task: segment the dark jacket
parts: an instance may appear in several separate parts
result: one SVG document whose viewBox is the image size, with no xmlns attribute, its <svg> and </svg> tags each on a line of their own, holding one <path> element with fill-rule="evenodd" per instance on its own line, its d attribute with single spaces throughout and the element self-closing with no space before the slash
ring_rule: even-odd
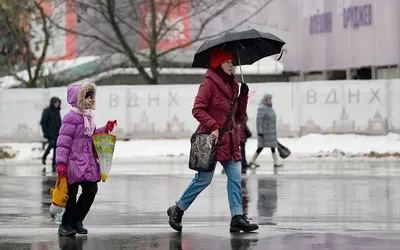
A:
<svg viewBox="0 0 400 250">
<path fill-rule="evenodd" d="M 61 117 L 60 113 L 61 101 L 60 99 L 56 97 L 52 97 L 50 101 L 50 103 L 49 107 L 45 108 L 43 111 L 40 124 L 41 125 L 44 137 L 49 140 L 56 140 L 59 134 L 59 132 L 61 125 Z M 55 107 L 55 103 L 58 101 L 60 104 L 59 108 Z"/>
<path fill-rule="evenodd" d="M 248 135 L 247 137 L 247 132 L 246 132 L 248 128 L 247 125 L 248 117 L 246 113 L 242 118 L 237 120 L 237 124 L 239 129 L 240 135 L 240 143 L 246 143 L 247 141 Z"/>
<path fill-rule="evenodd" d="M 230 109 L 229 100 L 233 101 L 234 108 L 232 118 L 228 126 L 228 130 L 224 133 L 222 137 L 218 142 L 217 153 L 216 157 L 218 161 L 241 161 L 240 140 L 240 134 L 235 122 L 237 119 L 241 119 L 245 114 L 247 107 L 248 95 L 238 95 L 239 89 L 238 83 L 234 80 L 230 83 L 225 82 L 214 70 L 209 69 L 206 73 L 206 78 L 200 86 L 193 106 L 192 113 L 195 119 L 200 123 L 197 129 L 198 132 L 205 132 L 209 133 L 218 128 L 222 128 L 226 118 L 226 115 Z"/>
</svg>

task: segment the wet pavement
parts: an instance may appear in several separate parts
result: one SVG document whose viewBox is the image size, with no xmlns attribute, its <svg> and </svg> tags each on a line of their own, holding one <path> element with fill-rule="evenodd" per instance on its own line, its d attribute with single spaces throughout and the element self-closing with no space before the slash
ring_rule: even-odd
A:
<svg viewBox="0 0 400 250">
<path fill-rule="evenodd" d="M 41 176 L 41 166 L 0 166 L 0 249 L 175 249 L 357 249 L 399 249 L 400 241 L 400 172 L 397 161 L 303 161 L 298 163 L 291 163 L 275 172 L 265 163 L 256 174 L 249 173 L 243 180 L 243 201 L 245 213 L 261 226 L 258 232 L 246 234 L 229 234 L 230 219 L 226 191 L 226 177 L 220 173 L 219 167 L 212 183 L 198 198 L 184 215 L 184 229 L 181 234 L 173 231 L 167 223 L 166 209 L 176 201 L 190 180 L 192 171 L 188 170 L 186 165 L 161 165 L 157 164 L 127 165 L 118 165 L 114 167 L 108 180 L 104 183 L 99 183 L 99 191 L 94 204 L 85 221 L 90 235 L 71 237 L 57 237 L 57 226 L 48 219 L 48 208 L 51 199 L 49 189 L 54 185 L 55 176 Z"/>
</svg>

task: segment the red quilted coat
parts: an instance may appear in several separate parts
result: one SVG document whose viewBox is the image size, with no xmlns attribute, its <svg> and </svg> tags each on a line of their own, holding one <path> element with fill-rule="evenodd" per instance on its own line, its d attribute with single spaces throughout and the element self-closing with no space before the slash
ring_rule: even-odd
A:
<svg viewBox="0 0 400 250">
<path fill-rule="evenodd" d="M 235 121 L 243 117 L 247 109 L 248 95 L 239 95 L 238 98 L 239 87 L 238 83 L 234 80 L 230 83 L 224 82 L 222 78 L 212 69 L 208 69 L 206 73 L 206 78 L 200 85 L 194 104 L 192 111 L 193 116 L 200 123 L 197 129 L 197 132 L 205 132 L 210 133 L 216 129 L 222 127 L 226 119 L 226 115 L 230 109 L 229 101 L 232 100 L 234 106 L 232 118 L 227 129 L 217 144 L 217 161 L 241 161 L 240 140 L 240 133 L 236 124 Z"/>
</svg>

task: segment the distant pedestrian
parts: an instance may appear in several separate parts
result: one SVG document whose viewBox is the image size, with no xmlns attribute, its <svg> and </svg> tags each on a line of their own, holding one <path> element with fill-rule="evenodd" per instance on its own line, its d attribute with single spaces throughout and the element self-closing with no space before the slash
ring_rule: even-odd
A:
<svg viewBox="0 0 400 250">
<path fill-rule="evenodd" d="M 263 97 L 259 105 L 257 115 L 257 129 L 258 147 L 251 160 L 249 164 L 249 168 L 254 164 L 257 168 L 259 165 L 255 162 L 261 152 L 265 148 L 270 148 L 272 155 L 273 159 L 274 167 L 278 167 L 284 165 L 280 163 L 278 154 L 277 154 L 276 150 L 278 146 L 276 124 L 276 116 L 275 112 L 272 107 L 272 95 L 267 93 Z"/>
<path fill-rule="evenodd" d="M 242 174 L 246 174 L 246 173 L 248 166 L 246 156 L 246 149 L 245 151 L 246 143 L 248 138 L 251 137 L 251 132 L 247 125 L 248 117 L 246 112 L 245 115 L 239 119 L 237 121 L 238 126 L 240 133 L 240 145 L 242 160 L 241 159 L 242 170 Z"/>
<path fill-rule="evenodd" d="M 228 52 L 216 49 L 211 53 L 211 68 L 207 70 L 205 79 L 200 86 L 196 97 L 192 111 L 193 115 L 200 123 L 196 131 L 210 133 L 210 138 L 217 143 L 216 160 L 220 162 L 224 168 L 228 179 L 227 186 L 228 197 L 231 216 L 230 232 L 248 231 L 253 231 L 258 229 L 258 224 L 249 223 L 247 217 L 243 214 L 242 201 L 241 176 L 241 159 L 239 131 L 234 121 L 244 116 L 247 108 L 248 95 L 249 89 L 246 83 L 241 84 L 239 95 L 239 84 L 234 80 L 232 59 L 232 55 Z M 182 231 L 182 218 L 184 213 L 190 206 L 196 198 L 211 182 L 214 174 L 215 169 L 213 172 L 200 172 L 196 173 L 192 181 L 183 193 L 180 199 L 175 205 L 168 208 L 167 213 L 169 217 L 169 223 L 172 228 L 178 231 Z M 223 125 L 231 108 L 233 109 L 232 118 L 229 120 L 227 128 L 220 137 L 220 129 Z"/>
<path fill-rule="evenodd" d="M 61 100 L 57 97 L 52 97 L 50 100 L 50 105 L 46 108 L 43 111 L 40 124 L 42 128 L 44 138 L 47 139 L 47 147 L 42 157 L 42 164 L 46 166 L 46 159 L 52 149 L 53 151 L 52 168 L 52 172 L 56 172 L 56 143 L 61 125 L 61 117 L 60 113 L 61 105 Z M 44 167 L 44 172 L 46 172 L 45 169 Z"/>
</svg>

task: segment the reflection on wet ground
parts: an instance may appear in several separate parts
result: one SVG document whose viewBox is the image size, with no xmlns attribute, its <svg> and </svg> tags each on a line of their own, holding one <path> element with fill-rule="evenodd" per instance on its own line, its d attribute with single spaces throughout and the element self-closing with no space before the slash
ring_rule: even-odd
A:
<svg viewBox="0 0 400 250">
<path fill-rule="evenodd" d="M 385 160 L 332 160 L 324 159 L 322 160 L 303 160 L 299 162 L 286 162 L 283 168 L 274 169 L 271 162 L 260 162 L 261 166 L 257 171 L 257 174 L 274 175 L 274 174 L 285 175 L 307 176 L 312 175 L 341 175 L 370 176 L 400 176 L 400 169 L 398 166 L 398 160 L 391 159 Z M 171 163 L 161 164 L 156 164 L 147 162 L 142 164 L 125 164 L 113 165 L 111 172 L 111 176 L 120 175 L 128 175 L 132 174 L 139 175 L 192 175 L 193 171 L 188 168 L 186 164 L 175 164 Z M 9 166 L 0 163 L 0 175 L 23 176 L 41 176 L 43 165 L 33 165 L 27 166 L 15 165 Z M 216 171 L 216 175 L 220 174 L 222 167 L 218 166 Z"/>
<path fill-rule="evenodd" d="M 7 249 L 12 250 L 16 249 L 45 250 L 55 249 L 70 250 L 97 250 L 120 249 L 147 249 L 192 250 L 224 249 L 241 250 L 289 249 L 303 250 L 316 249 L 333 249 L 338 250 L 363 249 L 398 249 L 399 239 L 385 239 L 369 238 L 329 233 L 324 234 L 314 233 L 301 233 L 283 234 L 270 237 L 255 235 L 249 237 L 237 236 L 223 237 L 215 236 L 205 233 L 185 233 L 167 232 L 163 233 L 159 232 L 155 232 L 152 234 L 121 234 L 97 235 L 70 237 L 59 237 L 51 236 L 45 239 L 35 239 L 31 238 L 25 241 L 18 238 L 6 241 L 0 241 L 2 249 Z"/>
<path fill-rule="evenodd" d="M 56 181 L 54 176 L 40 176 L 40 167 L 37 176 L 11 173 L 24 173 L 21 169 L 6 170 L 6 175 L 0 176 L 0 249 L 57 249 L 58 244 L 61 249 L 268 249 L 396 249 L 400 242 L 400 191 L 399 172 L 394 162 L 379 162 L 325 163 L 325 165 L 310 162 L 308 170 L 301 166 L 297 169 L 292 165 L 286 166 L 275 174 L 259 171 L 257 175 L 250 174 L 242 179 L 244 212 L 254 221 L 261 225 L 259 232 L 251 234 L 229 234 L 229 212 L 226 194 L 226 177 L 216 173 L 213 182 L 198 198 L 184 216 L 184 233 L 175 234 L 167 225 L 166 208 L 175 202 L 190 180 L 191 176 L 174 171 L 167 175 L 138 175 L 144 166 L 116 166 L 116 170 L 105 183 L 99 183 L 99 191 L 94 204 L 85 222 L 90 231 L 88 237 L 58 238 L 56 234 L 57 226 L 49 221 L 47 213 L 51 198 L 49 191 Z M 357 172 L 364 164 L 364 169 Z"/>
</svg>

